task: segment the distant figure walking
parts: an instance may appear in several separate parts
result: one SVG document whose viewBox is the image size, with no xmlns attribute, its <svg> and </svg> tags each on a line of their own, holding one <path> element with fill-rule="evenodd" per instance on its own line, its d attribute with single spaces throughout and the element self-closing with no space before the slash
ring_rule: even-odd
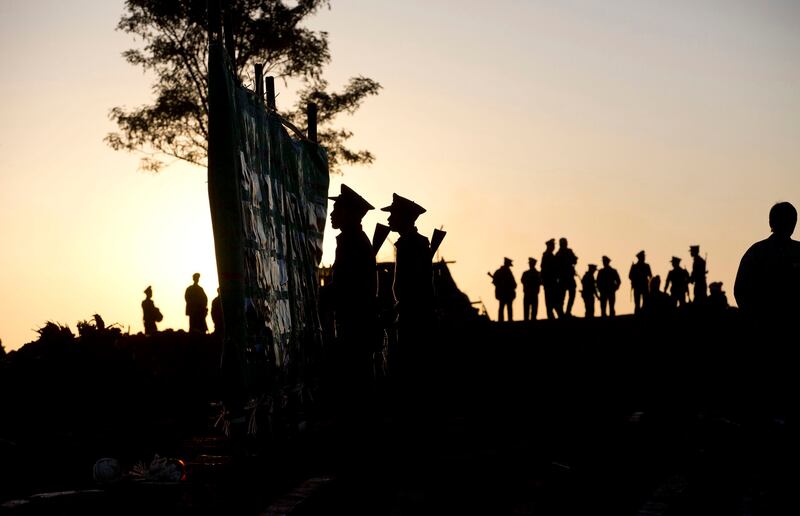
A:
<svg viewBox="0 0 800 516">
<path fill-rule="evenodd" d="M 699 255 L 699 245 L 693 245 L 689 247 L 690 254 L 693 258 L 692 270 L 689 281 L 694 285 L 693 292 L 693 299 L 695 303 L 701 304 L 707 299 L 707 285 L 706 276 L 707 272 L 706 267 L 706 260 Z"/>
<path fill-rule="evenodd" d="M 609 317 L 615 317 L 615 302 L 616 292 L 619 288 L 621 284 L 621 280 L 617 271 L 609 265 L 611 260 L 608 256 L 602 256 L 603 268 L 598 271 L 597 276 L 597 289 L 599 293 L 601 316 L 606 318 L 606 309 L 608 306 L 608 313 Z"/>
<path fill-rule="evenodd" d="M 787 202 L 781 202 L 774 205 L 769 212 L 769 223 L 772 234 L 766 239 L 753 244 L 743 255 L 738 269 L 734 286 L 734 295 L 740 310 L 748 315 L 777 322 L 795 321 L 800 311 L 800 242 L 791 238 L 797 224 L 797 212 L 794 206 Z"/>
<path fill-rule="evenodd" d="M 499 323 L 504 321 L 504 308 L 506 308 L 508 315 L 508 320 L 513 322 L 513 301 L 516 296 L 516 291 L 517 283 L 510 268 L 513 264 L 512 260 L 508 258 L 504 258 L 504 264 L 493 273 L 495 274 L 489 274 L 495 287 L 495 297 L 499 301 L 498 318 Z"/>
<path fill-rule="evenodd" d="M 208 312 L 208 299 L 203 289 L 199 284 L 200 273 L 196 273 L 192 275 L 193 280 L 193 284 L 188 287 L 185 292 L 185 296 L 186 308 L 185 312 L 189 317 L 189 331 L 192 332 L 206 333 L 208 329 L 206 321 L 206 317 Z"/>
<path fill-rule="evenodd" d="M 536 268 L 537 260 L 532 257 L 528 259 L 529 269 L 523 272 L 521 277 L 521 281 L 523 288 L 523 320 L 526 321 L 528 320 L 535 321 L 537 317 L 538 307 L 538 300 L 540 289 L 542 282 L 540 273 Z"/>
<path fill-rule="evenodd" d="M 560 318 L 563 317 L 563 303 L 559 295 L 559 278 L 557 261 L 554 253 L 555 247 L 555 240 L 551 239 L 546 242 L 546 249 L 542 256 L 541 263 L 541 273 L 542 285 L 544 290 L 546 314 L 548 319 Z"/>
<path fill-rule="evenodd" d="M 224 334 L 224 321 L 222 305 L 220 295 L 220 290 L 221 289 L 217 288 L 217 296 L 212 300 L 210 312 L 211 316 L 214 326 L 214 333 L 218 335 Z"/>
<path fill-rule="evenodd" d="M 637 262 L 631 265 L 629 273 L 629 278 L 633 292 L 634 302 L 634 313 L 638 314 L 642 308 L 643 302 L 647 295 L 652 275 L 651 267 L 645 261 L 645 251 L 643 250 L 636 254 Z"/>
<path fill-rule="evenodd" d="M 581 279 L 581 285 L 582 287 L 581 294 L 585 307 L 585 318 L 593 318 L 595 311 L 595 298 L 599 298 L 596 282 L 594 274 L 597 269 L 596 264 L 589 264 L 586 272 Z"/>
<path fill-rule="evenodd" d="M 566 298 L 566 307 L 562 309 L 567 317 L 572 315 L 572 309 L 576 294 L 576 283 L 575 279 L 576 275 L 575 267 L 578 260 L 573 251 L 569 248 L 567 239 L 562 237 L 559 241 L 559 249 L 555 256 L 556 256 L 558 271 L 559 297 L 558 302 L 561 307 L 564 307 L 565 296 Z"/>
<path fill-rule="evenodd" d="M 154 304 L 152 297 L 153 292 L 151 286 L 148 286 L 144 291 L 146 298 L 142 301 L 141 305 L 143 313 L 143 317 L 144 331 L 145 335 L 153 335 L 157 333 L 157 323 L 163 320 L 163 316 L 159 309 Z"/>
<path fill-rule="evenodd" d="M 669 271 L 663 290 L 668 291 L 673 305 L 679 307 L 685 306 L 687 302 L 688 288 L 690 277 L 688 272 L 680 266 L 681 259 L 677 257 L 672 257 L 671 262 L 674 268 Z"/>
</svg>

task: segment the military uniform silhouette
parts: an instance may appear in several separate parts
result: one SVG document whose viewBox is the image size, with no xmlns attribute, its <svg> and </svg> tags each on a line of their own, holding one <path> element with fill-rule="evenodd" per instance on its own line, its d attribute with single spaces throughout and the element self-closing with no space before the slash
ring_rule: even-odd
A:
<svg viewBox="0 0 800 516">
<path fill-rule="evenodd" d="M 664 287 L 665 291 L 669 291 L 673 306 L 683 307 L 687 302 L 688 286 L 690 278 L 688 272 L 680 266 L 681 259 L 677 257 L 672 257 L 671 262 L 674 268 L 669 271 Z"/>
<path fill-rule="evenodd" d="M 709 285 L 709 295 L 707 301 L 707 306 L 710 313 L 715 314 L 720 314 L 725 312 L 729 306 L 726 294 L 722 289 L 723 283 L 721 282 L 711 282 Z"/>
<path fill-rule="evenodd" d="M 536 268 L 537 259 L 533 258 L 528 258 L 529 269 L 523 272 L 521 279 L 521 283 L 523 287 L 523 320 L 536 320 L 538 309 L 538 299 L 542 281 L 540 273 Z"/>
<path fill-rule="evenodd" d="M 143 313 L 143 317 L 144 331 L 145 335 L 153 335 L 157 333 L 157 322 L 161 321 L 163 317 L 159 309 L 154 305 L 154 301 L 152 299 L 152 289 L 149 285 L 144 291 L 146 298 L 142 301 L 141 305 Z"/>
<path fill-rule="evenodd" d="M 694 285 L 693 291 L 694 297 L 694 302 L 699 303 L 704 302 L 707 297 L 706 266 L 706 260 L 699 255 L 699 246 L 693 245 L 689 247 L 690 254 L 693 258 L 692 270 L 689 281 Z"/>
<path fill-rule="evenodd" d="M 774 204 L 769 213 L 769 222 L 772 233 L 768 238 L 752 245 L 743 255 L 737 273 L 734 288 L 734 295 L 738 305 L 744 314 L 778 323 L 796 321 L 800 311 L 800 242 L 791 238 L 797 222 L 797 212 L 793 205 L 787 202 Z"/>
<path fill-rule="evenodd" d="M 595 299 L 598 295 L 596 281 L 594 275 L 597 268 L 596 264 L 589 264 L 586 272 L 581 279 L 581 294 L 585 307 L 585 318 L 593 318 L 595 309 Z"/>
<path fill-rule="evenodd" d="M 565 296 L 566 298 L 566 307 L 562 308 L 566 316 L 571 316 L 572 308 L 574 303 L 576 292 L 576 283 L 575 279 L 576 275 L 575 266 L 577 263 L 577 258 L 573 251 L 568 247 L 568 242 L 566 238 L 559 239 L 559 251 L 555 254 L 558 270 L 559 299 L 558 300 L 559 306 L 564 307 Z"/>
<path fill-rule="evenodd" d="M 662 316 L 670 312 L 673 308 L 674 304 L 669 295 L 660 290 L 661 284 L 661 277 L 657 275 L 651 279 L 649 289 L 643 305 L 642 312 L 649 316 Z"/>
<path fill-rule="evenodd" d="M 601 316 L 606 318 L 606 309 L 608 306 L 608 314 L 611 318 L 615 316 L 615 295 L 621 284 L 621 280 L 617 271 L 610 266 L 610 258 L 604 255 L 602 259 L 604 267 L 597 272 L 597 289 L 599 293 L 601 312 Z"/>
<path fill-rule="evenodd" d="M 638 261 L 632 265 L 629 272 L 629 278 L 633 292 L 634 300 L 634 313 L 639 314 L 644 300 L 647 294 L 652 275 L 651 268 L 645 261 L 645 251 L 643 250 L 636 254 Z"/>
<path fill-rule="evenodd" d="M 212 320 L 214 324 L 214 334 L 222 334 L 224 331 L 224 320 L 222 307 L 221 300 L 219 293 L 220 289 L 217 287 L 217 296 L 212 300 L 210 312 Z"/>
<path fill-rule="evenodd" d="M 544 290 L 546 314 L 548 319 L 560 318 L 563 317 L 563 312 L 562 301 L 559 295 L 559 283 L 558 264 L 554 253 L 555 245 L 555 240 L 551 239 L 546 242 L 546 249 L 542 256 L 541 263 L 541 273 L 542 285 Z"/>
<path fill-rule="evenodd" d="M 199 272 L 193 275 L 193 284 L 188 287 L 185 292 L 186 311 L 185 312 L 189 317 L 189 331 L 204 333 L 208 330 L 206 319 L 208 311 L 208 299 L 202 287 L 198 284 L 200 276 Z"/>
<path fill-rule="evenodd" d="M 495 297 L 499 302 L 498 321 L 504 321 L 504 307 L 507 308 L 508 318 L 509 322 L 513 320 L 513 301 L 516 296 L 516 291 L 517 283 L 510 269 L 512 265 L 512 260 L 508 258 L 504 258 L 504 265 L 497 269 L 492 276 L 492 282 L 495 287 Z"/>
</svg>

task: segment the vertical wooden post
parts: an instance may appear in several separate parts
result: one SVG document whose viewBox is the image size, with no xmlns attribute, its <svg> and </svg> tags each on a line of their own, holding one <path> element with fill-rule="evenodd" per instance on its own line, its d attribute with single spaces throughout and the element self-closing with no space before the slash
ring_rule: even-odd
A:
<svg viewBox="0 0 800 516">
<path fill-rule="evenodd" d="M 233 18 L 231 10 L 231 1 L 227 0 L 225 3 L 225 7 L 223 12 L 224 38 L 225 46 L 234 69 L 236 68 L 235 51 L 235 44 L 234 35 L 235 29 L 233 25 Z"/>
<path fill-rule="evenodd" d="M 267 106 L 268 110 L 275 111 L 276 109 L 276 97 L 275 92 L 274 77 L 270 76 L 265 78 L 266 97 L 267 99 Z"/>
<path fill-rule="evenodd" d="M 258 63 L 254 65 L 255 81 L 255 88 L 256 96 L 259 101 L 263 103 L 264 99 L 264 93 L 263 70 L 263 64 Z"/>
<path fill-rule="evenodd" d="M 307 136 L 310 141 L 317 143 L 317 105 L 313 103 L 309 103 L 307 106 Z"/>
</svg>

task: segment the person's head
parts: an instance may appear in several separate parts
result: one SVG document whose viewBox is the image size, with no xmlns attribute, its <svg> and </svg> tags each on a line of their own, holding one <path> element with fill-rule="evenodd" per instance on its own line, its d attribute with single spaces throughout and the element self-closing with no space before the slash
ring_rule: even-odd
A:
<svg viewBox="0 0 800 516">
<path fill-rule="evenodd" d="M 548 251 L 552 251 L 555 247 L 555 240 L 551 238 L 547 241 L 546 242 L 546 248 Z"/>
<path fill-rule="evenodd" d="M 771 230 L 776 236 L 783 238 L 790 238 L 794 231 L 797 221 L 797 212 L 794 206 L 788 202 L 779 202 L 772 207 L 769 213 L 769 222 Z"/>
<path fill-rule="evenodd" d="M 341 188 L 341 192 L 339 196 L 329 197 L 329 199 L 334 200 L 334 205 L 330 215 L 332 228 L 339 229 L 359 225 L 365 214 L 370 210 L 375 208 L 358 194 L 346 185 L 342 183 Z"/>
<path fill-rule="evenodd" d="M 695 257 L 699 255 L 699 251 L 700 249 L 699 245 L 693 245 L 689 247 L 690 256 Z"/>
<path fill-rule="evenodd" d="M 661 279 L 659 275 L 655 275 L 657 276 L 653 276 L 650 282 L 650 292 L 656 292 L 660 291 L 661 281 Z"/>
<path fill-rule="evenodd" d="M 568 246 L 568 242 L 566 238 L 563 237 L 559 239 L 559 247 L 562 248 L 567 248 Z"/>
<path fill-rule="evenodd" d="M 671 258 L 671 263 L 674 269 L 675 268 L 676 269 L 680 267 L 681 258 L 672 256 L 674 257 Z"/>
<path fill-rule="evenodd" d="M 510 267 L 513 266 L 513 261 L 509 258 L 505 257 L 504 260 L 504 266 Z"/>
<path fill-rule="evenodd" d="M 597 269 L 597 265 L 595 264 L 588 264 L 588 272 L 591 273 L 595 272 Z"/>
<path fill-rule="evenodd" d="M 602 262 L 605 267 L 608 267 L 611 261 L 611 259 L 607 256 L 603 255 L 605 256 L 602 256 Z"/>
<path fill-rule="evenodd" d="M 193 281 L 196 285 L 199 281 L 200 277 L 200 273 L 194 273 L 192 277 L 193 279 Z"/>
<path fill-rule="evenodd" d="M 532 257 L 529 257 L 528 262 L 530 270 L 531 269 L 535 268 L 535 267 L 537 263 L 537 259 Z"/>
<path fill-rule="evenodd" d="M 636 254 L 637 259 L 642 262 L 645 260 L 645 252 L 646 251 L 642 250 Z"/>
<path fill-rule="evenodd" d="M 723 283 L 721 282 L 711 282 L 709 285 L 709 291 L 711 294 L 715 294 L 717 295 L 722 294 L 722 289 Z"/>
<path fill-rule="evenodd" d="M 388 220 L 388 225 L 391 230 L 400 233 L 413 229 L 416 219 L 422 214 L 426 212 L 425 209 L 409 199 L 400 196 L 394 193 L 391 205 L 381 209 L 390 213 Z"/>
<path fill-rule="evenodd" d="M 145 294 L 147 298 L 153 297 L 152 296 L 152 287 L 150 286 L 148 286 L 144 291 Z"/>
</svg>

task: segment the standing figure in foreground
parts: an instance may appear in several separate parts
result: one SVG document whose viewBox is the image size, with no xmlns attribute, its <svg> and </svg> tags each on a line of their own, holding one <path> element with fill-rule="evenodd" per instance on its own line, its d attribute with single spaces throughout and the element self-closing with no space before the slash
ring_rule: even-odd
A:
<svg viewBox="0 0 800 516">
<path fill-rule="evenodd" d="M 538 306 L 538 298 L 542 281 L 539 271 L 536 268 L 537 260 L 531 257 L 528 259 L 529 269 L 523 272 L 521 277 L 521 281 L 523 288 L 523 321 L 531 320 L 535 321 L 537 316 Z"/>
<path fill-rule="evenodd" d="M 597 286 L 594 274 L 597 268 L 596 264 L 589 264 L 586 272 L 581 279 L 581 285 L 582 287 L 581 294 L 585 307 L 585 318 L 594 318 L 595 302 L 595 298 L 599 297 L 597 290 Z"/>
<path fill-rule="evenodd" d="M 795 321 L 800 313 L 800 242 L 791 238 L 797 224 L 797 212 L 794 206 L 787 202 L 781 202 L 774 205 L 769 212 L 769 223 L 772 234 L 766 239 L 753 244 L 743 255 L 738 269 L 734 286 L 734 296 L 740 309 L 749 316 L 780 323 Z"/>
<path fill-rule="evenodd" d="M 647 296 L 649 285 L 652 278 L 652 274 L 650 266 L 645 261 L 645 251 L 643 250 L 636 254 L 637 262 L 631 265 L 629 273 L 629 278 L 633 292 L 634 302 L 634 313 L 638 314 L 642 307 L 644 300 Z"/>
<path fill-rule="evenodd" d="M 672 257 L 671 262 L 674 268 L 668 273 L 664 288 L 665 291 L 669 291 L 670 297 L 674 306 L 681 307 L 686 305 L 687 301 L 689 278 L 689 274 L 685 269 L 680 266 L 681 259 L 677 257 Z"/>
<path fill-rule="evenodd" d="M 560 307 L 564 307 L 564 301 L 566 295 L 566 307 L 562 308 L 565 316 L 570 317 L 576 294 L 576 283 L 575 279 L 576 275 L 575 267 L 577 263 L 577 258 L 573 251 L 569 248 L 567 239 L 562 237 L 559 241 L 559 249 L 555 256 L 557 264 L 559 277 L 558 279 L 559 289 L 559 296 L 558 303 Z"/>
<path fill-rule="evenodd" d="M 196 273 L 192 275 L 193 283 L 185 291 L 186 313 L 189 317 L 189 331 L 192 332 L 206 333 L 208 329 L 206 321 L 206 317 L 208 312 L 208 298 L 203 289 L 199 284 L 200 273 Z"/>
<path fill-rule="evenodd" d="M 599 292 L 600 305 L 601 309 L 601 316 L 606 318 L 606 307 L 608 307 L 608 315 L 615 318 L 615 294 L 621 284 L 621 280 L 617 271 L 609 265 L 611 260 L 608 256 L 602 256 L 603 268 L 598 271 L 597 276 L 597 288 Z"/>
<path fill-rule="evenodd" d="M 144 331 L 145 335 L 153 335 L 157 333 L 157 322 L 163 321 L 163 317 L 159 309 L 154 305 L 154 301 L 152 299 L 152 287 L 148 286 L 144 291 L 146 298 L 142 301 L 141 305 L 143 313 L 143 317 Z"/>
<path fill-rule="evenodd" d="M 504 321 L 504 308 L 507 308 L 508 318 L 509 321 L 513 321 L 513 301 L 516 296 L 516 291 L 517 283 L 510 268 L 513 264 L 512 260 L 508 258 L 504 258 L 504 264 L 496 270 L 494 274 L 489 274 L 495 287 L 495 297 L 499 301 L 498 318 L 499 323 Z"/>
<path fill-rule="evenodd" d="M 544 290 L 546 314 L 548 319 L 560 318 L 563 317 L 563 311 L 561 299 L 559 296 L 559 278 L 556 258 L 554 253 L 555 245 L 555 240 L 551 239 L 546 242 L 546 249 L 542 256 L 541 263 L 541 277 Z"/>
<path fill-rule="evenodd" d="M 707 272 L 706 267 L 706 260 L 699 255 L 699 251 L 700 249 L 698 245 L 693 245 L 689 247 L 690 254 L 693 258 L 692 270 L 689 281 L 694 284 L 693 293 L 695 303 L 701 304 L 707 299 L 707 285 L 706 276 Z"/>
</svg>

